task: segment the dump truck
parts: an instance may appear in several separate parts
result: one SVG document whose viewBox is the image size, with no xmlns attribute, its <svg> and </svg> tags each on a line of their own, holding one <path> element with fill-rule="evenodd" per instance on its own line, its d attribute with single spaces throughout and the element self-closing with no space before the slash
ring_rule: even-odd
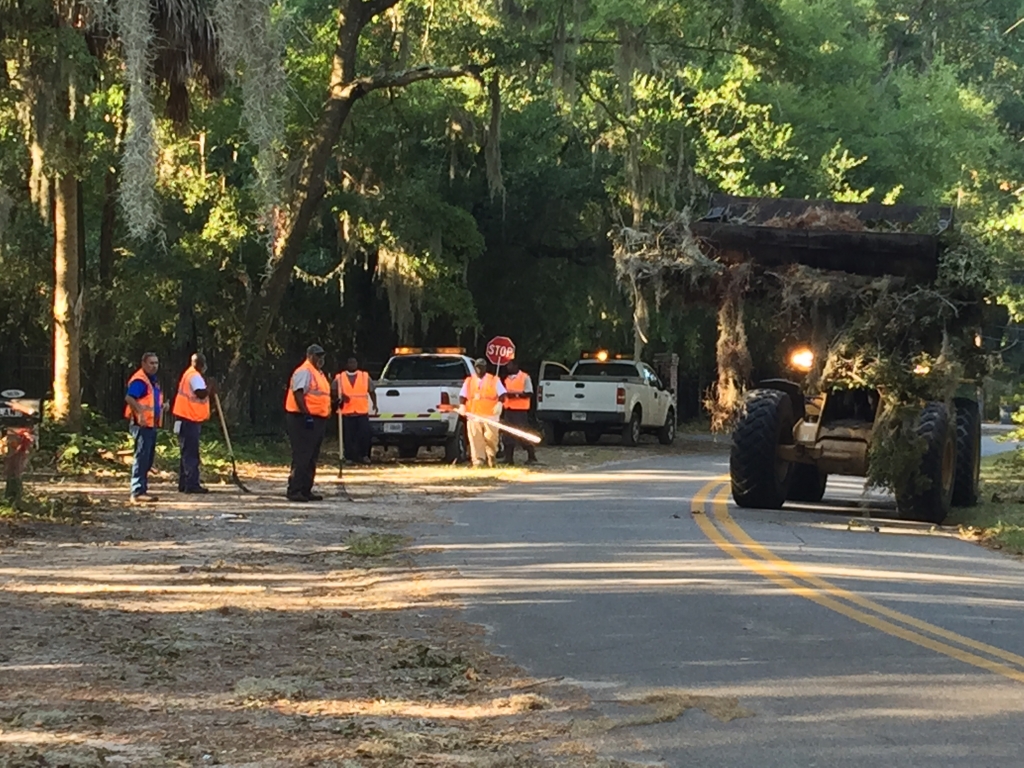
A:
<svg viewBox="0 0 1024 768">
<path fill-rule="evenodd" d="M 776 509 L 789 502 L 817 502 L 823 499 L 829 475 L 868 476 L 884 401 L 879 390 L 830 381 L 815 364 L 815 350 L 795 337 L 777 376 L 760 381 L 746 393 L 733 425 L 730 476 L 734 501 L 743 508 Z M 757 199 L 715 195 L 706 216 L 690 225 L 699 246 L 721 264 L 753 263 L 762 271 L 797 265 L 827 272 L 880 278 L 896 276 L 907 289 L 935 283 L 954 212 L 949 208 L 931 209 L 902 205 L 845 204 L 818 200 Z M 901 518 L 940 524 L 953 506 L 975 505 L 979 496 L 981 413 L 977 387 L 965 380 L 951 400 L 911 403 L 917 416 L 909 440 L 916 443 L 920 458 L 916 477 L 895 489 L 898 514 Z M 973 299 L 967 299 L 958 330 L 981 343 L 982 333 Z M 823 212 L 824 226 L 780 226 L 779 222 L 794 222 L 811 211 Z M 837 229 L 827 225 L 832 216 L 855 225 Z M 818 377 L 806 378 L 813 369 Z"/>
</svg>

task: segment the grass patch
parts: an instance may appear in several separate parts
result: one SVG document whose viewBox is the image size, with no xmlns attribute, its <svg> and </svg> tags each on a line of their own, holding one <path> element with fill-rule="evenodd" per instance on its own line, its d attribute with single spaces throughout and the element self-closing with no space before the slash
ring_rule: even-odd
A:
<svg viewBox="0 0 1024 768">
<path fill-rule="evenodd" d="M 380 557 L 392 554 L 400 549 L 404 544 L 406 540 L 404 536 L 393 534 L 370 533 L 368 534 L 355 534 L 348 537 L 345 541 L 348 553 L 360 557 Z"/>
<path fill-rule="evenodd" d="M 974 536 L 989 546 L 1016 554 L 1024 554 L 1024 452 L 1017 450 L 983 458 L 981 470 L 981 500 L 977 506 L 955 509 L 947 522 L 959 525 L 964 532 Z"/>
</svg>

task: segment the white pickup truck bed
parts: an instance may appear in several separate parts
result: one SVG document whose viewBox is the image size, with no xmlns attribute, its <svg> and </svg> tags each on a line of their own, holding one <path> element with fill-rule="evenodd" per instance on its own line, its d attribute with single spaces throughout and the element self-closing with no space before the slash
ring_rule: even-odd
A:
<svg viewBox="0 0 1024 768">
<path fill-rule="evenodd" d="M 568 431 L 582 431 L 589 443 L 597 442 L 604 433 L 620 433 L 624 444 L 635 445 L 643 432 L 657 433 L 662 444 L 671 443 L 675 438 L 676 409 L 674 392 L 664 386 L 650 367 L 643 363 L 633 361 L 585 359 L 576 363 L 571 371 L 556 363 L 543 363 L 537 394 L 537 418 L 544 423 L 548 442 L 557 445 Z"/>
</svg>

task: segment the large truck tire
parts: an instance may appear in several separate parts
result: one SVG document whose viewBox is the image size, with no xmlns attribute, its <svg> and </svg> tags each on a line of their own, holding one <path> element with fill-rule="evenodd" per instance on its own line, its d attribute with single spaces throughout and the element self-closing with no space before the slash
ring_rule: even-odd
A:
<svg viewBox="0 0 1024 768">
<path fill-rule="evenodd" d="M 899 516 L 904 519 L 940 524 L 950 512 L 957 462 L 957 448 L 955 420 L 950 413 L 950 409 L 943 403 L 933 402 L 925 405 L 921 413 L 916 435 L 925 441 L 925 449 L 918 472 L 918 478 L 926 480 L 928 487 L 921 490 L 914 488 L 898 492 L 896 496 Z"/>
<path fill-rule="evenodd" d="M 796 464 L 793 468 L 793 473 L 787 500 L 811 503 L 816 503 L 822 500 L 826 488 L 828 475 L 820 471 L 816 466 L 808 464 Z"/>
<path fill-rule="evenodd" d="M 747 395 L 743 412 L 733 433 L 730 457 L 730 476 L 733 497 L 738 506 L 765 509 L 779 509 L 789 494 L 793 473 L 793 463 L 778 458 L 776 449 L 781 444 L 792 444 L 795 420 L 792 403 L 788 394 L 777 390 L 754 390 Z"/>
<path fill-rule="evenodd" d="M 952 505 L 958 507 L 967 507 L 977 505 L 980 496 L 981 440 L 981 414 L 978 402 L 967 398 L 954 398 L 956 414 L 956 467 L 952 499 Z"/>
</svg>

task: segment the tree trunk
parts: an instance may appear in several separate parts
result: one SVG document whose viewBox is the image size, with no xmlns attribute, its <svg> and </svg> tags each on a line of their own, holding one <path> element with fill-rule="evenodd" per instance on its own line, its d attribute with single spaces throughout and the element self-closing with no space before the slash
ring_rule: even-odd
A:
<svg viewBox="0 0 1024 768">
<path fill-rule="evenodd" d="M 307 148 L 296 188 L 291 196 L 290 214 L 272 254 L 269 273 L 262 283 L 259 293 L 253 296 L 246 310 L 242 336 L 234 351 L 222 389 L 225 416 L 236 423 L 246 407 L 253 361 L 262 358 L 271 330 L 300 254 L 303 241 L 326 189 L 325 173 L 345 122 L 358 95 L 347 87 L 354 78 L 358 44 L 362 30 L 376 12 L 396 4 L 398 0 L 383 0 L 373 8 L 361 0 L 342 0 L 339 15 L 336 48 L 333 57 L 327 101 L 314 135 Z"/>
<path fill-rule="evenodd" d="M 357 52 L 362 31 L 374 17 L 397 4 L 400 0 L 340 0 L 336 46 L 333 56 L 327 98 L 316 129 L 305 150 L 301 168 L 294 186 L 289 192 L 284 223 L 277 234 L 268 266 L 268 273 L 246 307 L 242 335 L 236 345 L 222 389 L 224 407 L 228 420 L 237 421 L 245 409 L 254 363 L 263 358 L 272 329 L 310 226 L 326 191 L 325 172 L 329 164 L 334 162 L 336 145 L 354 104 L 368 93 L 381 88 L 400 88 L 418 81 L 472 76 L 480 79 L 479 67 L 421 67 L 397 73 L 381 73 L 362 78 L 356 77 Z"/>
<path fill-rule="evenodd" d="M 72 174 L 65 174 L 57 180 L 54 213 L 54 256 L 55 278 L 53 311 L 54 331 L 54 351 L 53 406 L 55 419 L 74 430 L 80 429 L 82 420 L 80 366 L 82 302 L 80 279 L 79 216 L 79 184 Z"/>
</svg>

